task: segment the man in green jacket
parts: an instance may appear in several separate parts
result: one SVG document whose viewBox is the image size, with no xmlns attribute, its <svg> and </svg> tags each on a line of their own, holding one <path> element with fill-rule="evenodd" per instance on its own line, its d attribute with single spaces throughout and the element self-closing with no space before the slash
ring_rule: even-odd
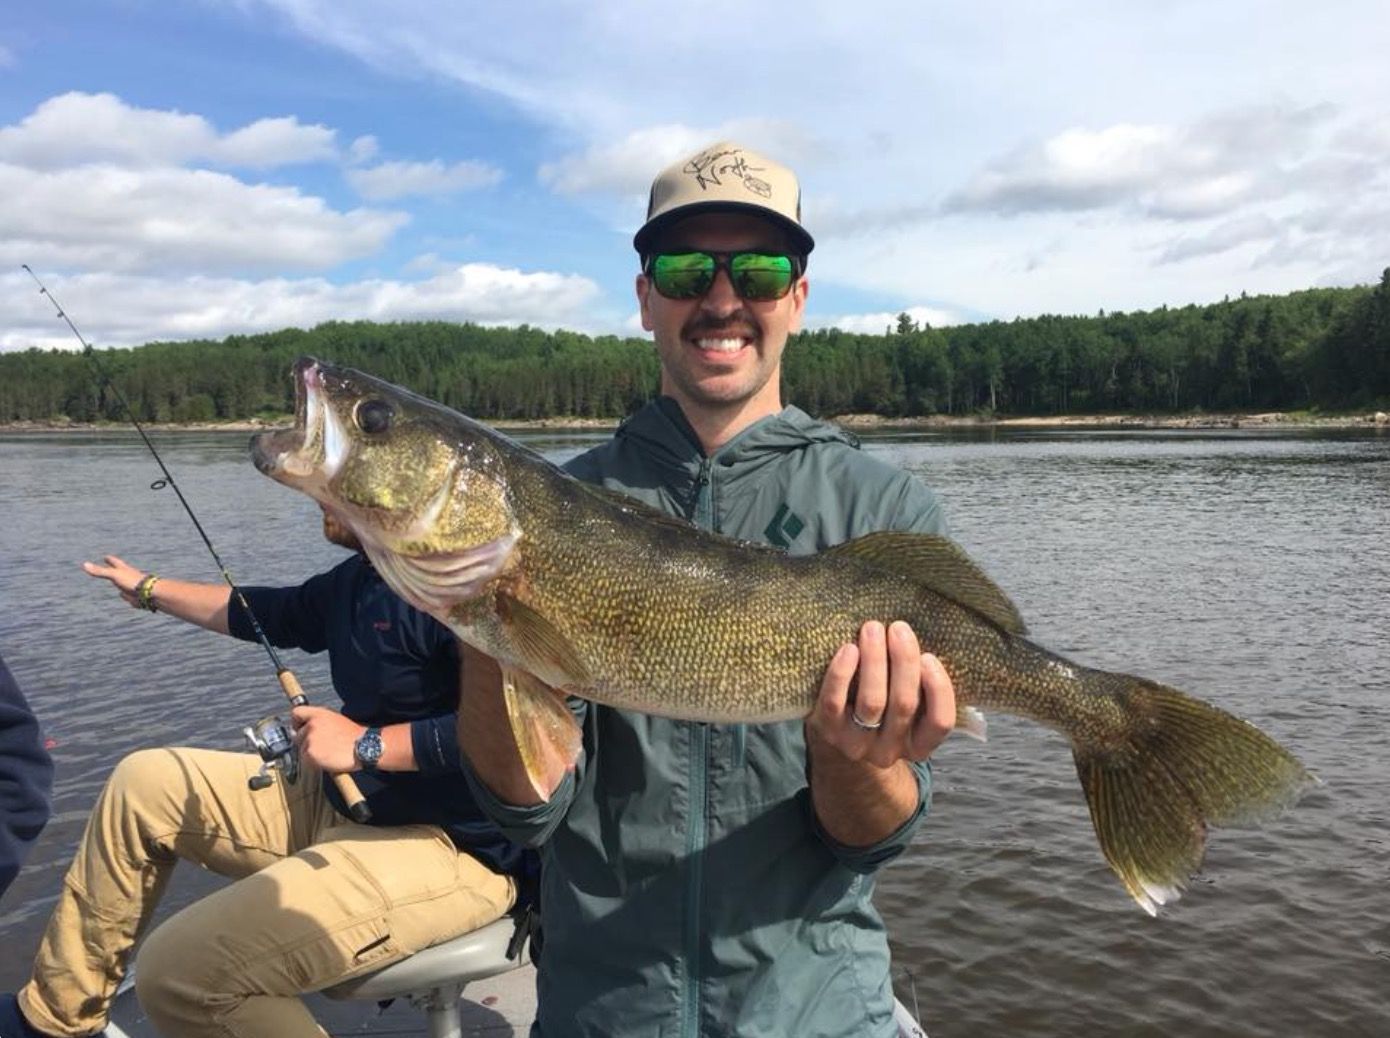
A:
<svg viewBox="0 0 1390 1038">
<path fill-rule="evenodd" d="M 926 812 L 930 794 L 929 755 L 955 724 L 954 692 L 945 671 L 905 624 L 884 616 L 829 659 L 820 699 L 805 722 L 724 725 L 676 721 L 570 700 L 585 739 L 577 767 L 550 774 L 551 795 L 541 802 L 520 766 L 501 701 L 496 670 L 473 666 L 460 710 L 461 741 L 479 801 L 513 839 L 543 846 L 543 934 L 534 1036 L 638 1036 L 776 1038 L 813 1035 L 864 1038 L 895 1035 L 886 930 L 871 901 L 875 872 L 907 845 Z M 791 170 L 736 144 L 720 143 L 666 169 L 653 184 L 647 219 L 634 241 L 643 263 L 636 286 L 644 327 L 653 333 L 662 368 L 661 397 L 625 422 L 612 441 L 571 461 L 569 471 L 718 532 L 807 554 L 878 529 L 945 532 L 936 497 L 914 479 L 861 453 L 852 437 L 780 402 L 780 367 L 787 336 L 799 328 L 808 291 L 804 262 L 814 243 L 800 223 L 799 188 Z"/>
</svg>

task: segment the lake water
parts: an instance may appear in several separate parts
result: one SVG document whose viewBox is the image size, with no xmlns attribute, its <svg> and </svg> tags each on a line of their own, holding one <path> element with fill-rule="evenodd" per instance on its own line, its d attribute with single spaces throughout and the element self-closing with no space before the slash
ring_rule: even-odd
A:
<svg viewBox="0 0 1390 1038">
<path fill-rule="evenodd" d="M 1294 750 L 1325 783 L 1283 819 L 1259 831 L 1215 831 L 1203 873 L 1160 919 L 1150 919 L 1131 902 L 1100 857 L 1064 740 L 1025 722 L 994 716 L 988 745 L 953 738 L 937 754 L 934 810 L 912 849 L 881 875 L 878 900 L 893 933 L 897 992 L 938 1038 L 990 1035 L 1385 1036 L 1390 1026 L 1390 436 L 1365 433 L 976 431 L 870 437 L 867 449 L 917 474 L 944 497 L 955 536 L 1016 600 L 1036 641 L 1081 663 L 1138 672 L 1188 690 L 1251 720 Z M 0 909 L 0 991 L 20 982 L 91 803 L 112 765 L 127 751 L 172 742 L 239 748 L 241 727 L 284 704 L 263 650 L 130 609 L 77 566 L 110 551 L 167 575 L 216 581 L 217 571 L 171 492 L 148 489 L 160 472 L 133 434 L 0 435 L 0 650 L 44 722 L 58 765 L 54 819 Z M 341 557 L 319 538 L 315 506 L 254 472 L 241 434 L 160 434 L 155 441 L 235 578 L 247 583 L 298 581 Z M 604 435 L 548 432 L 527 439 L 558 461 Z M 332 702 L 321 660 L 289 654 L 310 697 Z M 183 869 L 161 915 L 209 889 L 217 880 Z"/>
</svg>

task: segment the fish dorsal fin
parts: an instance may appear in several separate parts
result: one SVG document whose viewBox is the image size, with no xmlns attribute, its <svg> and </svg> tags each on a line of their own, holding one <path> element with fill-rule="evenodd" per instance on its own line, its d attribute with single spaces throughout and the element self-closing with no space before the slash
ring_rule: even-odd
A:
<svg viewBox="0 0 1390 1038">
<path fill-rule="evenodd" d="M 503 593 L 497 595 L 498 612 L 509 630 L 529 669 L 555 688 L 580 691 L 593 685 L 593 678 L 566 636 L 538 612 L 511 595 Z"/>
<path fill-rule="evenodd" d="M 884 531 L 866 535 L 828 549 L 825 553 L 850 558 L 909 578 L 942 596 L 979 613 L 1009 633 L 1022 635 L 1027 629 L 1015 606 L 1004 593 L 954 541 L 940 535 L 892 531 Z"/>
</svg>

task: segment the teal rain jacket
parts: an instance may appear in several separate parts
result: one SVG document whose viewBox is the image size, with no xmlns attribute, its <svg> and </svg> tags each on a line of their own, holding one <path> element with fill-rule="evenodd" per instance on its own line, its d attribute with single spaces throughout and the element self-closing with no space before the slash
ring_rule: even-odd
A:
<svg viewBox="0 0 1390 1038">
<path fill-rule="evenodd" d="M 479 800 L 517 842 L 544 845 L 541 908 L 544 935 L 533 1037 L 760 1038 L 895 1036 L 886 931 L 872 901 L 875 871 L 902 851 L 925 815 L 930 796 L 930 769 L 918 765 L 919 809 L 903 827 L 875 847 L 839 846 L 819 825 L 809 797 L 803 721 L 753 725 L 680 722 L 572 700 L 585 740 L 580 764 L 546 804 L 525 809 L 501 803 L 474 777 Z M 865 455 L 849 435 L 792 407 L 759 421 L 707 459 L 675 401 L 663 397 L 633 416 L 609 442 L 571 461 L 567 470 L 720 533 L 808 554 L 861 534 L 881 529 L 945 532 L 936 497 L 907 474 Z"/>
</svg>

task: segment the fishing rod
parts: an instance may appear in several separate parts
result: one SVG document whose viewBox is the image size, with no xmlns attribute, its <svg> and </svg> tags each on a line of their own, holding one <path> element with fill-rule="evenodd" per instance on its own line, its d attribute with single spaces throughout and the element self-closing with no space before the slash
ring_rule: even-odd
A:
<svg viewBox="0 0 1390 1038">
<path fill-rule="evenodd" d="M 158 451 L 147 435 L 124 396 L 97 359 L 95 352 L 58 301 L 28 265 L 20 264 L 38 286 L 40 294 L 46 296 L 82 346 L 84 355 L 99 377 L 103 386 L 113 394 L 165 477 L 150 484 L 153 491 L 167 486 L 172 489 L 212 557 L 221 575 L 250 622 L 257 640 L 268 655 L 282 690 L 292 706 L 308 705 L 308 699 L 294 674 L 283 662 L 262 628 L 253 610 L 229 572 L 206 532 Z M 266 766 L 279 766 L 292 783 L 297 775 L 297 761 L 293 755 L 293 746 L 277 718 L 267 718 L 244 730 L 244 734 L 260 754 L 264 763 L 260 775 L 250 779 L 253 790 L 270 785 Z M 336 773 L 332 778 L 354 821 L 365 823 L 371 818 L 370 809 L 352 776 L 347 773 Z"/>
</svg>

